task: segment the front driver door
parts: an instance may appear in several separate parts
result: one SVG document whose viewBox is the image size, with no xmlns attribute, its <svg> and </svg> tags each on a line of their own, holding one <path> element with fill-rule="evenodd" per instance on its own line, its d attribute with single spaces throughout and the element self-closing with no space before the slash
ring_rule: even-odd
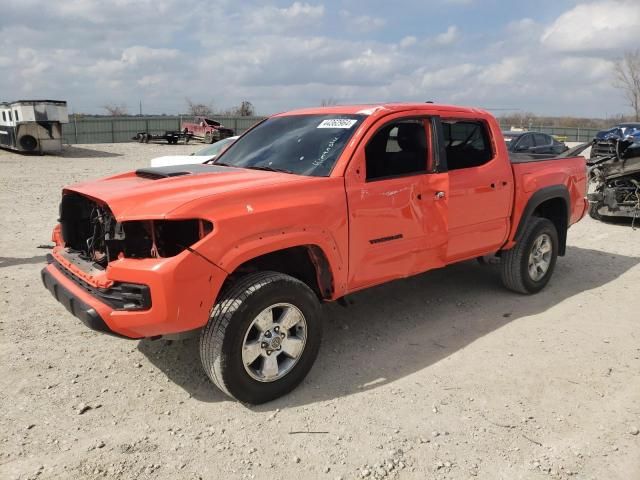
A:
<svg viewBox="0 0 640 480">
<path fill-rule="evenodd" d="M 447 246 L 448 173 L 437 173 L 433 152 L 436 148 L 430 120 L 420 116 L 412 117 L 405 114 L 383 119 L 368 132 L 354 155 L 345 176 L 349 216 L 349 291 L 356 290 L 444 265 Z"/>
</svg>

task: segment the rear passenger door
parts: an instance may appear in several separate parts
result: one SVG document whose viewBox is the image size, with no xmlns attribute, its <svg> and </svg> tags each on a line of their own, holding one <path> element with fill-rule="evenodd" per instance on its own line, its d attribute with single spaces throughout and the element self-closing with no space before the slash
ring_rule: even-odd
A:
<svg viewBox="0 0 640 480">
<path fill-rule="evenodd" d="M 506 239 L 509 231 L 509 221 L 513 192 L 511 164 L 507 159 L 497 156 L 495 140 L 491 136 L 489 127 L 483 119 L 454 118 L 444 118 L 442 124 L 449 176 L 449 241 L 446 258 L 450 262 L 485 254 L 499 249 Z"/>
<path fill-rule="evenodd" d="M 535 153 L 542 154 L 553 154 L 553 140 L 551 136 L 544 134 L 534 134 L 535 148 Z"/>
</svg>

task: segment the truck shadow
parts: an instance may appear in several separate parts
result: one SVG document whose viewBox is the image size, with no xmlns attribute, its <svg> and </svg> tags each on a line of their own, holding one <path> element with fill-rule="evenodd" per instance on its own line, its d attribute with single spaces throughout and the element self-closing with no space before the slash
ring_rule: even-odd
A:
<svg viewBox="0 0 640 480">
<path fill-rule="evenodd" d="M 75 145 L 64 145 L 62 152 L 61 152 L 55 156 L 66 158 L 105 158 L 118 157 L 122 156 L 122 154 L 89 148 L 79 147 Z"/>
<path fill-rule="evenodd" d="M 397 380 L 432 365 L 478 339 L 515 320 L 541 313 L 582 292 L 598 288 L 612 281 L 640 263 L 640 258 L 569 246 L 566 257 L 560 259 L 553 277 L 546 289 L 536 295 L 524 296 L 507 291 L 501 286 L 498 265 L 482 266 L 475 261 L 463 263 L 366 290 L 348 297 L 349 307 L 332 304 L 326 305 L 323 343 L 317 361 L 302 385 L 286 396 L 264 405 L 252 408 L 259 412 L 327 400 L 375 388 Z M 140 341 L 137 348 L 173 381 L 201 402 L 214 402 L 228 400 L 209 380 L 202 369 L 198 355 L 198 338 L 178 342 Z"/>
</svg>

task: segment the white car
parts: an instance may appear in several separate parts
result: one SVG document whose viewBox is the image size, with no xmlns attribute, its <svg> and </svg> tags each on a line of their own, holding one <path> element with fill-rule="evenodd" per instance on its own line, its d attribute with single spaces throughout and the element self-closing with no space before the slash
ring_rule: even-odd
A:
<svg viewBox="0 0 640 480">
<path fill-rule="evenodd" d="M 234 142 L 240 136 L 232 136 L 219 141 L 200 150 L 189 155 L 162 156 L 162 157 L 153 158 L 150 163 L 150 167 L 160 167 L 190 164 L 204 163 L 214 159 Z"/>
</svg>

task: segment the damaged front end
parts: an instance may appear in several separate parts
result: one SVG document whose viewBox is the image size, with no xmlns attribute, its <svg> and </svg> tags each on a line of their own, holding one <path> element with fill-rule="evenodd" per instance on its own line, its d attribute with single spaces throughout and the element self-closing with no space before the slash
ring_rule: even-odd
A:
<svg viewBox="0 0 640 480">
<path fill-rule="evenodd" d="M 107 205 L 102 204 L 82 195 L 71 192 L 63 196 L 60 206 L 60 231 L 66 252 L 91 265 L 95 269 L 105 269 L 110 262 L 123 258 L 141 259 L 146 258 L 162 258 L 173 257 L 190 247 L 213 230 L 213 224 L 207 220 L 195 219 L 117 221 Z"/>
<path fill-rule="evenodd" d="M 107 267 L 112 262 L 123 259 L 159 259 L 173 257 L 189 248 L 214 229 L 212 223 L 205 220 L 195 219 L 129 221 L 118 222 L 108 206 L 74 192 L 65 192 L 60 205 L 60 225 L 54 232 L 54 239 L 58 245 L 48 260 L 60 273 L 102 302 L 115 310 L 148 310 L 151 306 L 151 292 L 147 284 L 114 281 L 108 277 Z"/>
<path fill-rule="evenodd" d="M 589 214 L 595 219 L 601 220 L 605 217 L 628 217 L 633 218 L 634 224 L 640 217 L 640 129 L 631 129 L 624 132 L 611 132 L 604 138 L 599 138 L 594 141 L 591 158 L 587 162 L 589 173 L 589 192 L 588 197 L 590 204 Z"/>
</svg>

